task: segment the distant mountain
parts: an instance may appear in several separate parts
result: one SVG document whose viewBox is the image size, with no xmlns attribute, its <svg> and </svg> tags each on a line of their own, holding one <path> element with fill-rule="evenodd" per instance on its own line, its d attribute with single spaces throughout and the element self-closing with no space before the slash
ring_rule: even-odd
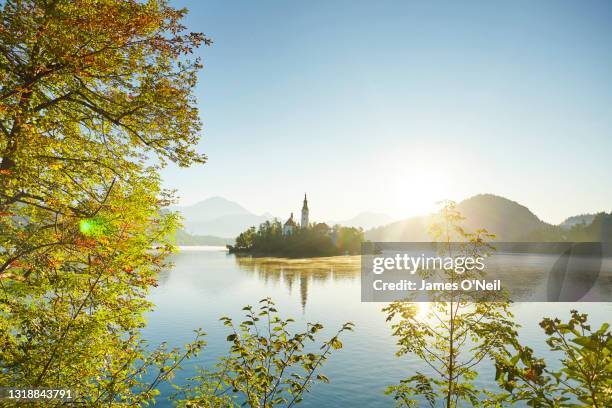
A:
<svg viewBox="0 0 612 408">
<path fill-rule="evenodd" d="M 258 215 L 252 213 L 239 204 L 221 197 L 213 197 L 189 206 L 175 207 L 171 210 L 180 212 L 184 219 L 183 223 L 185 231 L 190 234 L 220 237 L 227 238 L 233 238 L 246 229 L 251 226 L 256 226 L 265 221 L 273 218 L 270 214 Z"/>
<path fill-rule="evenodd" d="M 247 215 L 251 213 L 239 204 L 221 197 L 212 197 L 190 206 L 177 207 L 173 207 L 172 210 L 179 211 L 185 219 L 190 222 L 209 221 L 228 215 Z"/>
<path fill-rule="evenodd" d="M 582 214 L 570 217 L 569 217 L 560 224 L 560 228 L 561 227 L 565 229 L 569 229 L 576 225 L 583 225 L 587 226 L 591 224 L 595 218 L 596 214 Z"/>
<path fill-rule="evenodd" d="M 174 236 L 176 245 L 185 246 L 209 245 L 214 246 L 224 246 L 228 244 L 233 244 L 235 240 L 228 238 L 222 238 L 214 236 L 205 235 L 194 235 L 190 234 L 183 230 L 178 230 Z"/>
<path fill-rule="evenodd" d="M 230 215 L 226 215 L 209 221 L 201 221 L 185 222 L 184 224 L 186 229 L 190 232 L 196 234 L 202 234 L 233 238 L 245 230 L 252 226 L 257 226 L 267 220 L 271 220 L 273 218 L 265 215 L 260 216 L 253 214 L 234 214 Z"/>
<path fill-rule="evenodd" d="M 542 221 L 526 207 L 508 199 L 490 194 L 481 194 L 462 201 L 456 207 L 466 219 L 463 224 L 467 231 L 472 231 L 481 227 L 496 235 L 498 241 L 519 241 L 528 237 L 536 231 L 546 228 L 551 225 Z M 432 222 L 431 216 L 421 216 L 410 218 L 367 231 L 366 238 L 373 241 L 427 241 L 431 239 L 428 233 L 428 229 Z"/>
<path fill-rule="evenodd" d="M 374 212 L 362 212 L 353 217 L 347 220 L 334 222 L 330 223 L 333 225 L 338 224 L 343 226 L 352 227 L 360 227 L 365 230 L 384 225 L 391 223 L 393 220 L 393 218 L 387 214 Z"/>
</svg>

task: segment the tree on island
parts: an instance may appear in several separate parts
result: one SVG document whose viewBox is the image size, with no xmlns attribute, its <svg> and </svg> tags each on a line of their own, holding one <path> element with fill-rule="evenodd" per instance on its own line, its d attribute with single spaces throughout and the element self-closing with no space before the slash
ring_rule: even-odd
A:
<svg viewBox="0 0 612 408">
<path fill-rule="evenodd" d="M 330 227 L 324 223 L 314 223 L 308 228 L 295 229 L 291 234 L 283 234 L 283 229 L 280 220 L 262 222 L 258 228 L 251 227 L 239 235 L 235 241 L 235 245 L 228 245 L 229 252 L 244 255 L 267 256 L 296 257 L 331 256 L 349 254 L 359 254 L 361 250 L 361 244 L 364 240 L 364 232 L 360 228 L 336 226 Z"/>
</svg>

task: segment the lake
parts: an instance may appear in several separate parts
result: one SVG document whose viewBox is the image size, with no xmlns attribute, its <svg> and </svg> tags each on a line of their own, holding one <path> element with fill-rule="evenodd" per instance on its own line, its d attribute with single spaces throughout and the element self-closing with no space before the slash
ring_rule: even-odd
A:
<svg viewBox="0 0 612 408">
<path fill-rule="evenodd" d="M 255 307 L 262 298 L 272 297 L 282 317 L 293 317 L 296 321 L 295 330 L 303 329 L 305 321 L 321 323 L 326 327 L 319 338 L 326 341 L 344 322 L 352 321 L 356 330 L 341 337 L 344 348 L 333 353 L 321 371 L 331 380 L 331 384 L 315 384 L 299 407 L 338 407 L 353 406 L 384 407 L 393 406 L 392 399 L 384 395 L 384 388 L 414 374 L 417 369 L 427 373 L 425 365 L 415 359 L 395 356 L 396 346 L 389 327 L 381 310 L 385 303 L 361 303 L 359 257 L 345 257 L 287 260 L 268 258 L 254 260 L 237 258 L 218 247 L 191 247 L 182 249 L 174 258 L 175 267 L 160 274 L 158 287 L 153 290 L 149 298 L 157 307 L 147 315 L 148 324 L 143 335 L 153 347 L 165 340 L 172 346 L 185 344 L 193 339 L 193 330 L 200 327 L 207 333 L 206 340 L 208 344 L 198 358 L 187 363 L 174 381 L 179 383 L 196 372 L 196 367 L 213 365 L 220 356 L 227 354 L 230 344 L 226 340 L 229 331 L 218 319 L 225 314 L 239 321 L 243 315 L 242 307 L 249 304 Z M 552 365 L 559 359 L 550 352 L 543 340 L 545 336 L 538 324 L 542 317 L 559 317 L 566 321 L 572 308 L 588 313 L 592 326 L 611 320 L 612 303 L 519 303 L 512 306 L 517 322 L 521 324 L 520 335 L 523 343 L 529 345 Z M 487 364 L 480 367 L 478 385 L 495 389 L 492 366 Z M 165 384 L 157 406 L 172 406 L 166 399 L 173 389 Z"/>
</svg>

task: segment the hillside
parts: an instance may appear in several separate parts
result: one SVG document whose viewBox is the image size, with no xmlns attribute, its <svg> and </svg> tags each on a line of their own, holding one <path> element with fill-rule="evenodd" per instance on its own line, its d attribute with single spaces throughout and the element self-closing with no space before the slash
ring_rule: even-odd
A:
<svg viewBox="0 0 612 408">
<path fill-rule="evenodd" d="M 595 218 L 596 214 L 583 214 L 569 217 L 562 222 L 559 226 L 565 229 L 569 229 L 576 225 L 583 225 L 587 226 L 591 224 Z"/>
<path fill-rule="evenodd" d="M 456 207 L 466 219 L 464 226 L 468 231 L 483 228 L 497 235 L 497 240 L 518 241 L 526 239 L 536 231 L 546 228 L 550 225 L 542 221 L 526 207 L 514 201 L 490 194 L 481 194 L 462 201 Z M 367 231 L 365 238 L 374 241 L 426 241 L 431 240 L 427 230 L 432 221 L 431 216 L 420 216 L 410 218 Z"/>
<path fill-rule="evenodd" d="M 458 204 L 457 208 L 466 219 L 465 226 L 468 230 L 474 230 L 478 228 L 484 228 L 496 235 L 498 240 L 513 241 L 519 241 L 525 239 L 536 231 L 551 225 L 542 221 L 526 207 L 514 201 L 498 196 L 490 194 L 481 194 L 465 200 Z"/>
<path fill-rule="evenodd" d="M 594 215 L 591 223 L 587 224 L 583 223 L 574 225 L 569 231 L 564 231 L 569 241 L 587 241 L 612 242 L 612 213 L 602 212 Z"/>
</svg>

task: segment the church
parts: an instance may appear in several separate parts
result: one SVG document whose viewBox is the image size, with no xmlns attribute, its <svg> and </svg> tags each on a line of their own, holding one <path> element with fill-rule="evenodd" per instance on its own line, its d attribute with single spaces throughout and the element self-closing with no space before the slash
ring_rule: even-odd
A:
<svg viewBox="0 0 612 408">
<path fill-rule="evenodd" d="M 299 227 L 304 228 L 308 228 L 309 224 L 309 212 L 306 193 L 305 193 L 302 210 L 301 211 L 301 224 L 299 225 L 294 221 L 293 216 L 293 211 L 290 217 L 285 223 L 283 227 L 283 235 L 289 235 L 293 233 L 295 229 Z"/>
</svg>

